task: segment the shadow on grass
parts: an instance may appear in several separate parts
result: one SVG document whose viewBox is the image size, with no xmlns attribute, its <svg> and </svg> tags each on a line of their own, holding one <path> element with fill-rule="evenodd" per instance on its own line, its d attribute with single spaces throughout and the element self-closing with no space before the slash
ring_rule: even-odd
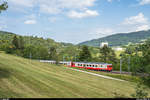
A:
<svg viewBox="0 0 150 100">
<path fill-rule="evenodd" d="M 7 68 L 1 68 L 0 66 L 0 80 L 4 78 L 7 78 L 11 76 L 11 70 Z"/>
</svg>

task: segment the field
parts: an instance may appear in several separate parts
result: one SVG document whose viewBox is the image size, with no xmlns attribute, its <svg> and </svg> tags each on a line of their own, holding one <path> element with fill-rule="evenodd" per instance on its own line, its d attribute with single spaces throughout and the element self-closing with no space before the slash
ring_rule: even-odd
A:
<svg viewBox="0 0 150 100">
<path fill-rule="evenodd" d="M 120 96 L 123 97 L 131 97 L 130 95 L 135 92 L 134 88 L 136 83 L 132 82 L 123 82 L 107 79 L 102 78 L 90 75 L 85 73 L 73 71 L 63 66 L 49 65 L 51 64 L 42 63 L 32 60 L 31 62 L 30 60 L 15 56 L 6 54 L 2 52 L 0 52 L 0 98 L 52 98 L 112 98 L 116 97 L 115 92 Z"/>
</svg>

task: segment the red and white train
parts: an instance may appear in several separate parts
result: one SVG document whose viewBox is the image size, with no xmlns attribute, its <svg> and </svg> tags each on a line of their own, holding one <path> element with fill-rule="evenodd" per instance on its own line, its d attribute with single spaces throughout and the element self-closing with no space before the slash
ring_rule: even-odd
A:
<svg viewBox="0 0 150 100">
<path fill-rule="evenodd" d="M 82 68 L 94 70 L 103 71 L 109 71 L 109 72 L 113 70 L 112 64 L 102 63 L 96 63 L 98 62 L 95 63 L 91 62 L 93 63 L 89 62 L 78 62 L 64 61 L 60 61 L 59 63 L 69 67 L 73 67 Z M 40 60 L 40 62 L 45 62 L 53 64 L 57 63 L 55 62 L 57 61 L 45 60 Z"/>
</svg>

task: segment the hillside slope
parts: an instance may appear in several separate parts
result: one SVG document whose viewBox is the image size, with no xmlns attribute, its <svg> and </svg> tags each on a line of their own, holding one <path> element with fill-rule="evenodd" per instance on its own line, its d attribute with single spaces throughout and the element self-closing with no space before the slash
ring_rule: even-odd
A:
<svg viewBox="0 0 150 100">
<path fill-rule="evenodd" d="M 41 37 L 33 36 L 24 36 L 9 32 L 1 31 L 0 32 L 0 40 L 8 40 L 6 41 L 11 42 L 12 41 L 14 36 L 17 35 L 18 36 L 22 36 L 25 43 L 25 44 L 29 44 L 29 42 L 33 45 L 43 45 L 47 47 L 56 46 L 60 47 L 65 46 L 69 46 L 74 44 L 66 43 L 61 42 L 63 43 L 56 42 L 55 40 L 54 40 L 50 38 L 45 39 Z"/>
<path fill-rule="evenodd" d="M 84 98 L 88 97 L 91 98 L 97 98 L 104 97 L 102 98 L 109 97 L 114 97 L 113 92 L 116 92 L 127 97 L 130 97 L 130 94 L 134 92 L 134 85 L 136 84 L 129 82 L 123 82 L 112 80 L 102 78 L 94 76 L 84 73 L 73 71 L 62 66 L 58 66 L 37 62 L 39 61 L 32 61 L 23 58 L 5 54 L 1 52 L 0 53 L 0 98 L 17 98 L 21 97 L 28 98 L 33 98 L 37 97 L 39 98 L 43 97 L 56 98 L 65 98 L 69 97 L 74 98 L 79 98 L 77 97 Z"/>
<path fill-rule="evenodd" d="M 78 44 L 81 45 L 96 46 L 100 46 L 100 43 L 103 42 L 107 41 L 108 42 L 110 46 L 119 46 L 126 45 L 130 42 L 135 43 L 139 43 L 141 40 L 150 38 L 150 30 L 146 31 L 133 32 L 129 33 L 123 33 L 112 35 L 105 37 L 97 39 L 92 39 L 94 40 L 86 41 Z"/>
</svg>

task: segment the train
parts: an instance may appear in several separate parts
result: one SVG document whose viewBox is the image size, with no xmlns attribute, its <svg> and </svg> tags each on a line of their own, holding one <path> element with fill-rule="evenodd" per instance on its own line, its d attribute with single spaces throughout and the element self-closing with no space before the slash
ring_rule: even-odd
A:
<svg viewBox="0 0 150 100">
<path fill-rule="evenodd" d="M 114 69 L 113 68 L 112 64 L 105 63 L 91 62 L 79 62 L 65 61 L 59 61 L 59 65 L 60 64 L 70 67 L 84 68 L 87 69 L 101 71 L 106 71 L 110 72 Z M 40 60 L 40 62 L 54 64 L 56 64 L 56 61 L 52 60 Z"/>
</svg>

